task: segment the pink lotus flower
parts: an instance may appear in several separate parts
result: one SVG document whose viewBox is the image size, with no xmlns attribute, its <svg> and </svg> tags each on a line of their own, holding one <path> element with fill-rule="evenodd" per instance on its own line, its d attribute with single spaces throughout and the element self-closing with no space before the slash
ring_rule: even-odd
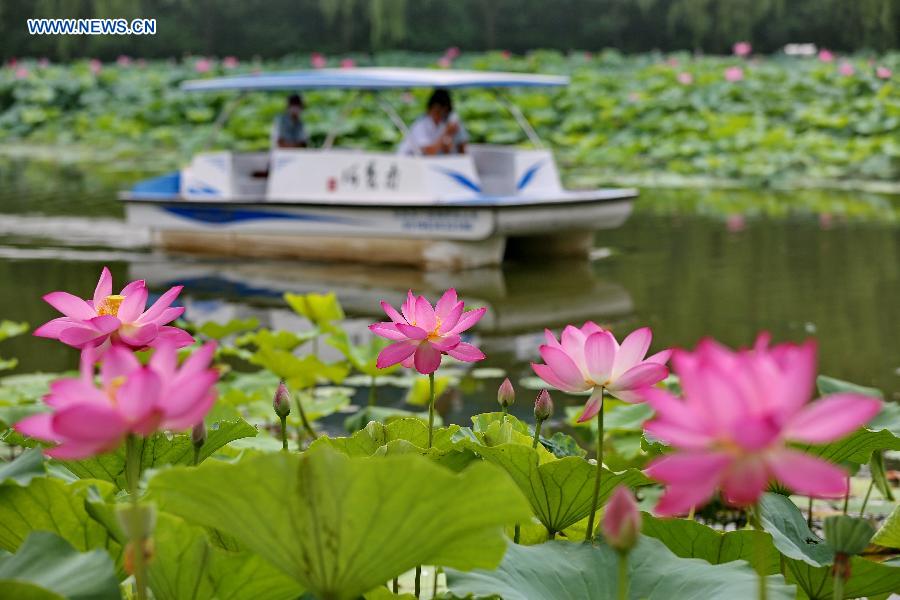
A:
<svg viewBox="0 0 900 600">
<path fill-rule="evenodd" d="M 310 58 L 310 62 L 312 67 L 317 69 L 327 67 L 327 61 L 324 55 L 317 52 L 313 52 Z"/>
<path fill-rule="evenodd" d="M 133 281 L 123 288 L 119 294 L 112 294 L 112 277 L 108 268 L 104 268 L 96 287 L 92 300 L 85 300 L 63 291 L 52 292 L 43 297 L 46 302 L 65 315 L 45 323 L 34 332 L 35 336 L 56 339 L 75 348 L 99 347 L 100 354 L 112 345 L 124 345 L 134 349 L 155 347 L 162 343 L 169 343 L 180 349 L 191 344 L 195 341 L 188 333 L 176 327 L 166 325 L 184 313 L 184 307 L 170 308 L 183 286 L 173 287 L 163 294 L 150 308 L 145 310 L 148 294 L 148 290 L 143 280 Z"/>
<path fill-rule="evenodd" d="M 512 53 L 511 52 L 507 50 L 503 50 L 500 54 L 503 59 L 508 60 L 512 57 Z"/>
<path fill-rule="evenodd" d="M 627 486 L 619 486 L 615 490 L 605 508 L 601 523 L 601 529 L 608 545 L 620 552 L 628 552 L 636 545 L 642 525 L 642 520 L 638 506 L 633 494 Z"/>
<path fill-rule="evenodd" d="M 744 215 L 739 213 L 735 213 L 733 214 L 729 214 L 726 219 L 726 229 L 732 233 L 737 233 L 744 230 L 746 227 L 746 219 Z"/>
<path fill-rule="evenodd" d="M 669 57 L 666 61 L 667 65 L 673 68 L 677 67 L 679 64 L 678 58 L 674 57 Z"/>
<path fill-rule="evenodd" d="M 733 66 L 725 69 L 724 74 L 726 81 L 731 82 L 737 82 L 743 80 L 744 76 L 744 72 L 742 68 L 737 66 Z"/>
<path fill-rule="evenodd" d="M 91 59 L 89 62 L 89 68 L 92 74 L 97 75 L 102 71 L 102 62 L 97 59 Z"/>
<path fill-rule="evenodd" d="M 745 41 L 741 41 L 733 44 L 733 54 L 737 56 L 744 57 L 750 55 L 752 51 L 752 47 L 750 43 Z"/>
<path fill-rule="evenodd" d="M 884 79 L 890 79 L 892 75 L 892 71 L 888 68 L 883 66 L 876 67 L 875 73 L 877 78 Z"/>
<path fill-rule="evenodd" d="M 201 73 L 206 73 L 212 70 L 213 64 L 211 60 L 207 58 L 200 58 L 195 62 L 194 67 L 196 72 Z"/>
<path fill-rule="evenodd" d="M 676 78 L 678 82 L 682 85 L 691 85 L 694 81 L 693 75 L 688 72 L 680 72 Z"/>
<path fill-rule="evenodd" d="M 344 69 L 354 68 L 356 65 L 355 61 L 351 58 L 345 58 L 340 61 L 340 67 Z"/>
<path fill-rule="evenodd" d="M 593 391 L 578 422 L 584 422 L 594 417 L 601 408 L 601 389 L 627 402 L 640 402 L 643 396 L 638 392 L 643 388 L 654 385 L 669 375 L 666 363 L 673 351 L 667 349 L 645 359 L 652 339 L 652 331 L 646 327 L 634 331 L 625 338 L 620 346 L 611 332 L 602 328 L 594 322 L 588 322 L 580 329 L 571 325 L 564 328 L 559 342 L 550 330 L 545 330 L 546 344 L 539 346 L 540 355 L 546 364 L 532 363 L 532 368 L 537 375 L 551 386 L 569 393 Z"/>
<path fill-rule="evenodd" d="M 444 55 L 451 60 L 453 60 L 460 56 L 461 52 L 459 47 L 454 46 L 446 49 Z"/>
<path fill-rule="evenodd" d="M 816 366 L 816 345 L 812 340 L 801 345 L 783 344 L 768 349 L 769 335 L 761 334 L 753 349 L 733 351 L 712 340 L 701 341 L 695 352 L 677 351 L 673 356 L 674 369 L 680 378 L 683 400 L 664 390 L 648 388 L 642 393 L 657 415 L 644 426 L 647 433 L 677 448 L 675 452 L 653 461 L 645 472 L 668 486 L 655 511 L 663 515 L 678 515 L 705 504 L 719 488 L 725 501 L 739 507 L 754 505 L 773 479 L 797 493 L 817 497 L 840 497 L 847 491 L 845 469 L 790 447 L 789 442 L 823 445 L 857 430 L 880 411 L 881 401 L 856 394 L 838 393 L 808 404 L 813 392 Z"/>
<path fill-rule="evenodd" d="M 15 71 L 15 79 L 24 79 L 28 78 L 29 74 L 29 70 L 25 67 L 17 67 Z"/>
<path fill-rule="evenodd" d="M 233 56 L 226 56 L 222 62 L 223 67 L 227 69 L 233 69 L 238 67 L 239 63 L 238 59 Z"/>
<path fill-rule="evenodd" d="M 442 57 L 438 59 L 437 63 L 439 67 L 444 68 L 450 68 L 452 64 L 452 63 L 451 59 L 446 56 L 442 56 Z"/>
<path fill-rule="evenodd" d="M 839 66 L 838 70 L 839 74 L 845 77 L 849 77 L 855 75 L 855 70 L 852 64 L 848 63 L 849 62 L 844 62 Z"/>
<path fill-rule="evenodd" d="M 460 334 L 474 326 L 486 312 L 486 307 L 463 312 L 464 302 L 458 301 L 456 291 L 452 288 L 446 291 L 434 307 L 422 296 L 415 297 L 411 290 L 399 313 L 387 302 L 382 301 L 381 306 L 392 321 L 372 324 L 368 328 L 377 335 L 395 342 L 384 348 L 378 355 L 376 366 L 381 369 L 399 363 L 408 368 L 415 368 L 420 374 L 430 374 L 437 370 L 444 354 L 465 362 L 475 362 L 485 359 L 484 354 L 475 346 L 461 341 Z"/>
<path fill-rule="evenodd" d="M 132 61 L 131 57 L 124 55 L 119 55 L 116 61 L 117 65 L 121 67 L 127 67 L 131 65 Z"/>
<path fill-rule="evenodd" d="M 826 49 L 821 49 L 818 54 L 818 60 L 822 62 L 829 63 L 833 61 L 835 57 L 833 53 Z"/>
<path fill-rule="evenodd" d="M 14 425 L 15 430 L 36 439 L 56 443 L 46 454 L 63 460 L 76 460 L 111 451 L 119 447 L 128 433 L 147 436 L 159 430 L 184 430 L 200 423 L 215 402 L 216 394 L 214 386 L 219 372 L 209 366 L 216 345 L 211 343 L 200 348 L 178 368 L 176 347 L 171 344 L 162 345 L 155 351 L 148 365 L 143 366 L 130 350 L 123 347 L 112 348 L 105 355 L 100 368 L 101 382 L 98 388 L 94 381 L 95 350 L 89 347 L 82 355 L 80 377 L 55 380 L 43 402 L 54 411 L 27 417 Z"/>
<path fill-rule="evenodd" d="M 46 68 L 50 66 L 50 61 L 45 56 L 38 61 L 38 66 L 42 68 Z"/>
</svg>

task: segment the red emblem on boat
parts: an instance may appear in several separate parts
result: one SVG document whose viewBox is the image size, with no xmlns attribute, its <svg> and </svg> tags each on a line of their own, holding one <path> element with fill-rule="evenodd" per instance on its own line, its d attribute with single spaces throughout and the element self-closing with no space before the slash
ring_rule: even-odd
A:
<svg viewBox="0 0 900 600">
<path fill-rule="evenodd" d="M 330 177 L 327 181 L 327 187 L 328 191 L 332 192 L 336 190 L 337 188 L 337 182 L 336 178 L 332 177 Z"/>
</svg>

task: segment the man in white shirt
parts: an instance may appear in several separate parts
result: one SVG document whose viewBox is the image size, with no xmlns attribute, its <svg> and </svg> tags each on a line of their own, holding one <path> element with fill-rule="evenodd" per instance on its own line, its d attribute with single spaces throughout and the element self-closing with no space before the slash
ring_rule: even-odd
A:
<svg viewBox="0 0 900 600">
<path fill-rule="evenodd" d="M 444 89 L 435 89 L 428 101 L 425 114 L 415 121 L 398 149 L 398 153 L 408 155 L 421 154 L 428 155 L 464 153 L 468 135 L 458 117 L 452 110 L 452 102 L 448 91 Z"/>
</svg>

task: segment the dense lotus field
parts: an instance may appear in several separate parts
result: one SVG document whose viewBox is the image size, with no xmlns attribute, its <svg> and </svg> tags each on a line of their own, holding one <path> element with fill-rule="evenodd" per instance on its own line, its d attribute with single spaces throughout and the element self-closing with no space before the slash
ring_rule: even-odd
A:
<svg viewBox="0 0 900 600">
<path fill-rule="evenodd" d="M 787 345 L 762 334 L 737 351 L 706 339 L 694 349 L 654 349 L 651 330 L 611 331 L 591 322 L 547 333 L 531 376 L 514 382 L 478 365 L 485 357 L 470 334 L 487 309 L 465 305 L 451 289 L 437 299 L 410 294 L 401 307 L 382 303 L 385 316 L 365 339 L 351 339 L 342 327 L 345 316 L 333 294 L 285 295 L 284 301 L 311 324 L 304 333 L 264 329 L 254 319 L 192 326 L 180 320 L 179 286 L 151 298 L 143 280 L 116 286 L 106 269 L 97 281 L 43 297 L 61 316 L 34 329 L 35 344 L 68 346 L 81 360 L 77 373 L 11 375 L 0 379 L 0 437 L 7 451 L 0 467 L 0 596 L 7 598 L 341 600 L 421 597 L 535 599 L 885 598 L 900 590 L 900 512 L 894 503 L 893 454 L 900 449 L 900 410 L 877 391 L 817 374 L 815 341 Z M 443 424 L 439 410 L 454 389 L 468 386 L 497 388 L 496 411 L 473 415 L 469 424 Z M 4 321 L 0 339 L 29 332 L 29 325 Z M 386 395 L 405 394 L 405 409 L 387 407 Z M 340 351 L 336 362 L 318 358 L 325 345 Z M 0 368 L 13 368 L 16 360 L 7 356 Z"/>
<path fill-rule="evenodd" d="M 813 57 L 694 57 L 687 53 L 623 56 L 611 51 L 595 54 L 537 51 L 526 55 L 449 53 L 442 57 L 393 53 L 338 59 L 315 54 L 266 63 L 192 57 L 177 61 L 145 62 L 124 57 L 112 64 L 84 60 L 61 66 L 38 60 L 19 60 L 0 69 L 0 139 L 6 153 L 36 152 L 43 156 L 91 161 L 114 160 L 159 168 L 174 167 L 208 144 L 241 149 L 264 148 L 268 145 L 270 124 L 285 100 L 279 94 L 252 94 L 237 106 L 223 130 L 212 140 L 213 122 L 234 95 L 183 93 L 178 85 L 186 79 L 267 70 L 336 66 L 388 65 L 507 70 L 568 74 L 573 84 L 563 90 L 509 92 L 542 137 L 554 148 L 567 177 L 579 184 L 602 180 L 659 185 L 708 185 L 714 181 L 738 181 L 745 184 L 804 187 L 884 183 L 881 189 L 893 190 L 900 175 L 900 54 L 837 56 L 827 51 Z M 458 108 L 475 142 L 524 143 L 525 136 L 490 91 L 474 90 L 457 93 Z M 339 126 L 339 144 L 388 150 L 395 147 L 401 135 L 372 99 L 362 99 Z M 306 123 L 314 143 L 320 143 L 351 99 L 348 92 L 307 93 Z M 408 123 L 420 113 L 427 91 L 384 94 Z"/>
</svg>

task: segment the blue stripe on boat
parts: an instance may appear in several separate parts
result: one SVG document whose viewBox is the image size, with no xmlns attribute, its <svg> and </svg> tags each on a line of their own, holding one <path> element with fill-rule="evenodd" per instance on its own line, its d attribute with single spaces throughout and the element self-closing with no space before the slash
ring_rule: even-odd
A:
<svg viewBox="0 0 900 600">
<path fill-rule="evenodd" d="M 223 224 L 259 220 L 290 220 L 341 223 L 356 223 L 356 219 L 338 217 L 304 213 L 283 213 L 244 208 L 228 208 L 216 206 L 197 207 L 193 206 L 169 205 L 162 207 L 165 211 L 186 219 L 208 223 Z"/>
<path fill-rule="evenodd" d="M 517 190 L 522 190 L 530 183 L 534 176 L 540 168 L 544 165 L 545 161 L 543 160 L 537 162 L 524 172 L 517 185 Z"/>
<path fill-rule="evenodd" d="M 477 193 L 481 194 L 481 189 L 479 185 L 470 179 L 464 174 L 454 170 L 441 167 L 433 167 L 438 171 L 448 176 L 463 186 Z"/>
</svg>

